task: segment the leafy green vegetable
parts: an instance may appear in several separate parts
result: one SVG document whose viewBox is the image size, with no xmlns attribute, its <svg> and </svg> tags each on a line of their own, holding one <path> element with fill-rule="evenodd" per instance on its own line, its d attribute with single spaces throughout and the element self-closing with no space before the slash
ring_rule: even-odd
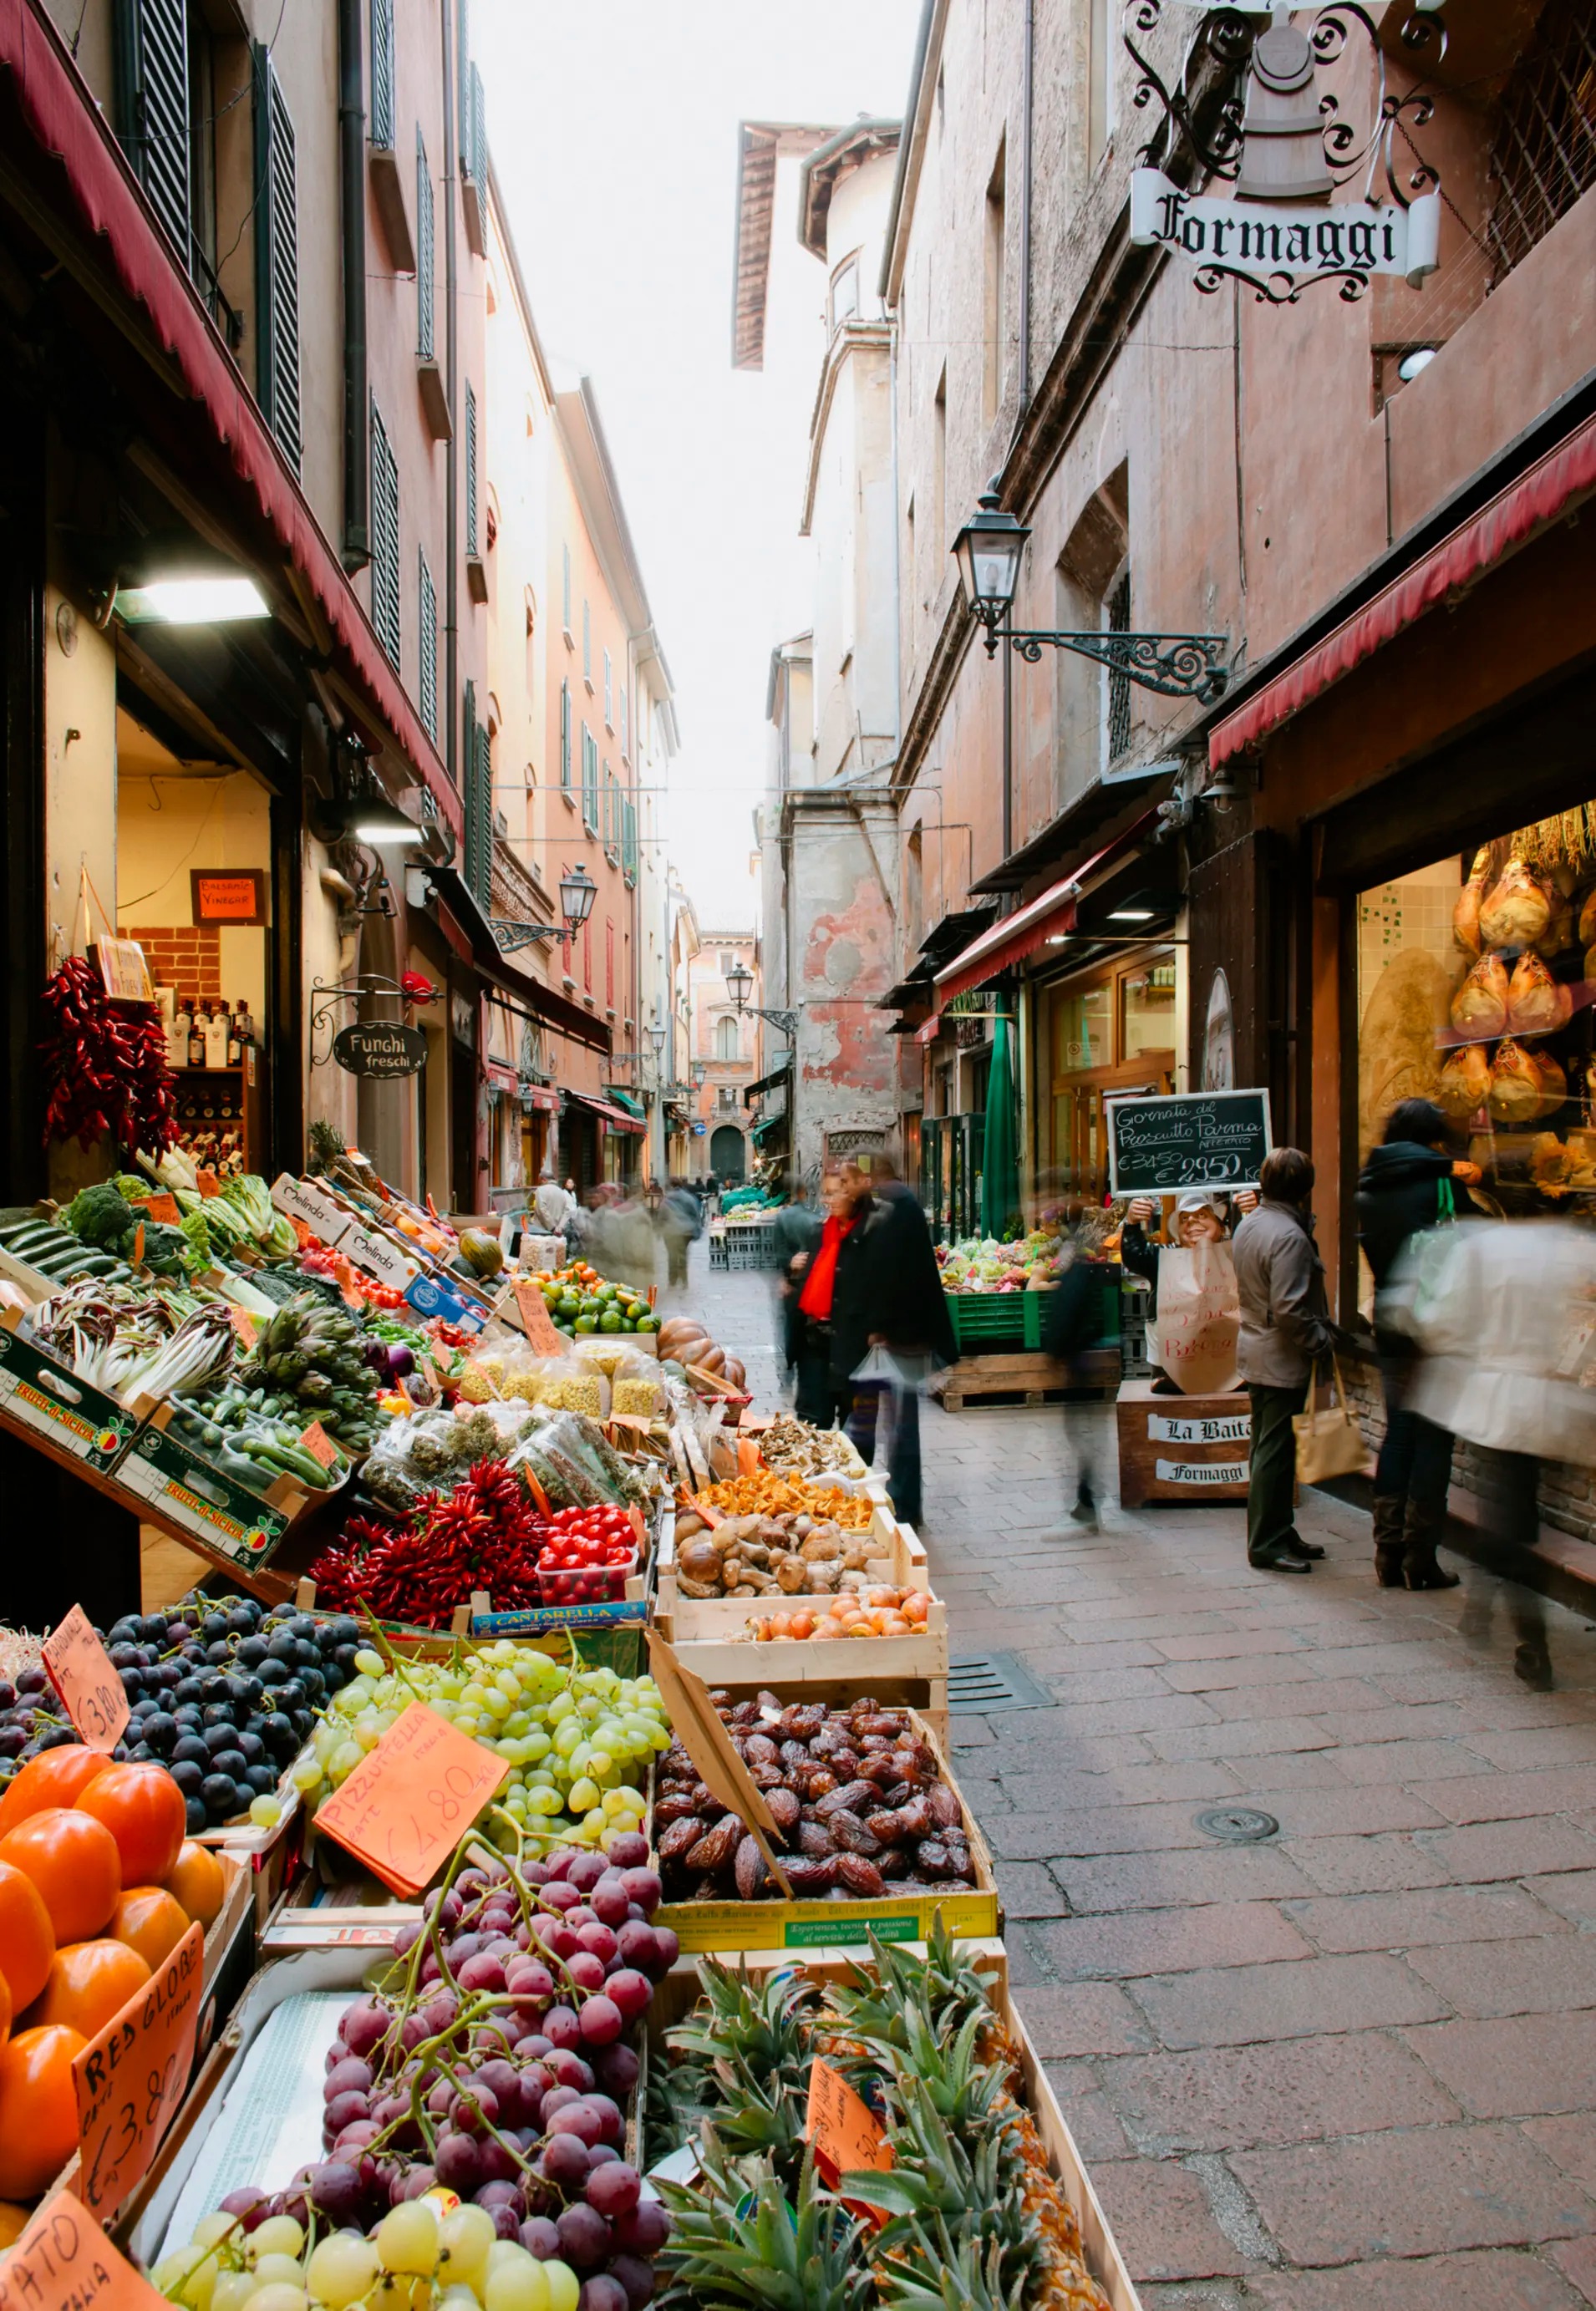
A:
<svg viewBox="0 0 1596 2311">
<path fill-rule="evenodd" d="M 138 1223 L 136 1215 L 112 1182 L 100 1182 L 80 1190 L 63 1216 L 65 1224 L 86 1244 L 121 1254 L 131 1243 Z"/>
</svg>

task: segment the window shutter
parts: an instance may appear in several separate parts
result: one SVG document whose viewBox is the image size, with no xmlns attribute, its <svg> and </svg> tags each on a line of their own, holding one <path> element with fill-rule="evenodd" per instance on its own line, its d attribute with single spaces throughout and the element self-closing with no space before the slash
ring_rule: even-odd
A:
<svg viewBox="0 0 1596 2311">
<path fill-rule="evenodd" d="M 471 557 L 479 554 L 478 534 L 477 423 L 475 396 L 468 381 L 466 388 L 465 414 L 466 553 Z"/>
<path fill-rule="evenodd" d="M 395 143 L 395 37 L 394 0 L 371 0 L 371 141 L 374 145 L 391 150 Z"/>
<path fill-rule="evenodd" d="M 374 398 L 371 408 L 371 490 L 372 546 L 371 571 L 372 624 L 396 671 L 399 670 L 401 644 L 399 507 L 397 461 Z"/>
<path fill-rule="evenodd" d="M 268 49 L 257 43 L 255 51 L 256 211 L 257 397 L 266 418 L 297 473 L 301 464 L 301 431 L 295 133 Z"/>
<path fill-rule="evenodd" d="M 570 549 L 567 544 L 563 548 L 563 625 L 566 633 L 570 634 L 571 621 L 571 567 Z"/>
<path fill-rule="evenodd" d="M 591 635 L 590 606 L 588 597 L 584 597 L 582 615 L 582 666 L 584 677 L 590 680 L 591 673 Z"/>
<path fill-rule="evenodd" d="M 416 207 L 417 293 L 418 297 L 417 353 L 419 359 L 427 362 L 434 360 L 434 256 L 435 225 L 434 189 L 422 134 L 418 125 L 416 144 L 417 197 Z"/>
<path fill-rule="evenodd" d="M 606 1007 L 613 1010 L 615 1004 L 615 926 L 613 919 L 606 917 L 606 974 L 605 997 Z"/>
<path fill-rule="evenodd" d="M 116 17 L 118 102 L 123 144 L 135 172 L 165 230 L 178 248 L 185 272 L 191 264 L 188 65 L 186 0 L 118 0 Z"/>
<path fill-rule="evenodd" d="M 469 72 L 471 166 L 467 173 L 479 184 L 486 179 L 485 108 L 484 87 L 479 68 L 473 63 Z"/>
<path fill-rule="evenodd" d="M 561 689 L 560 757 L 560 783 L 563 789 L 568 791 L 571 785 L 571 702 L 569 680 L 563 680 Z"/>
<path fill-rule="evenodd" d="M 464 715 L 465 776 L 465 880 L 484 911 L 490 904 L 493 829 L 493 823 L 491 741 L 486 728 L 477 720 L 475 684 L 468 680 L 465 686 Z"/>
<path fill-rule="evenodd" d="M 629 884 L 635 884 L 638 873 L 638 827 L 636 804 L 628 798 L 624 803 L 623 865 L 625 876 Z"/>
<path fill-rule="evenodd" d="M 628 748 L 628 702 L 626 685 L 620 685 L 618 700 L 619 711 L 619 721 L 618 725 L 621 750 L 623 756 L 626 755 Z"/>
<path fill-rule="evenodd" d="M 469 0 L 458 0 L 457 68 L 459 161 L 462 176 L 475 177 L 472 147 L 472 109 L 470 83 Z"/>
<path fill-rule="evenodd" d="M 436 589 L 424 554 L 418 556 L 419 578 L 419 676 L 420 702 L 423 724 L 435 746 L 439 741 L 438 694 L 438 633 Z"/>
</svg>

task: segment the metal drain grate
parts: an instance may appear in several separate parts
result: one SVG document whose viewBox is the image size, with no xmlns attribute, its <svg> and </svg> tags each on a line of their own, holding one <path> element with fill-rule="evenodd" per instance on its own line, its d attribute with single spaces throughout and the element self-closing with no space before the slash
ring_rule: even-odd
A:
<svg viewBox="0 0 1596 2311">
<path fill-rule="evenodd" d="M 1057 1705 L 1055 1697 L 1040 1687 L 1010 1653 L 988 1654 L 951 1659 L 948 1675 L 948 1706 L 950 1714 L 972 1714 Z"/>
<path fill-rule="evenodd" d="M 1193 1817 L 1193 1825 L 1207 1835 L 1226 1842 L 1246 1843 L 1261 1841 L 1278 1834 L 1280 1826 L 1275 1818 L 1261 1810 L 1240 1807 L 1224 1807 L 1201 1811 Z"/>
</svg>

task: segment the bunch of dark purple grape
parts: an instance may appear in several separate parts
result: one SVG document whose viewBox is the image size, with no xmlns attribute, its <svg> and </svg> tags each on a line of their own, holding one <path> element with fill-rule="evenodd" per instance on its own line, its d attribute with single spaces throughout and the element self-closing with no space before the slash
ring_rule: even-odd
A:
<svg viewBox="0 0 1596 2311">
<path fill-rule="evenodd" d="M 678 1953 L 676 1935 L 650 1923 L 662 1894 L 641 1836 L 622 1836 L 606 1855 L 575 1849 L 510 1866 L 484 1858 L 454 1871 L 396 1940 L 396 1967 L 379 1991 L 347 2008 L 326 2061 L 323 2164 L 304 2169 L 290 2193 L 222 2202 L 249 2226 L 272 2213 L 313 2211 L 333 2226 L 370 2228 L 391 2209 L 440 2185 L 489 2211 L 500 2239 L 517 2240 L 538 2259 L 564 2262 L 582 2279 L 580 2311 L 636 2311 L 653 2296 L 652 2259 L 667 2241 L 670 2220 L 624 2157 L 626 2100 L 639 2077 L 639 2055 L 625 2040 Z"/>
</svg>

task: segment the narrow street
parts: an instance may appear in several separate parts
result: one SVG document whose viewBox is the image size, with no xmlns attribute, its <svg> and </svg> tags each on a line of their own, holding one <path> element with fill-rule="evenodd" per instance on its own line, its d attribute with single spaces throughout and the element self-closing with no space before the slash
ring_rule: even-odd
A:
<svg viewBox="0 0 1596 2311">
<path fill-rule="evenodd" d="M 1009 1955 L 1025 2017 L 1148 2310 L 1559 2311 L 1596 2298 L 1596 1633 L 1582 1618 L 1466 1565 L 1459 1590 L 1416 1595 L 1374 1587 L 1365 1517 L 1321 1494 L 1304 1501 L 1299 1528 L 1328 1551 L 1309 1579 L 1250 1570 L 1236 1511 L 1107 1512 L 1100 1534 L 1063 1527 L 1062 1439 L 1057 1410 L 939 1410 L 924 1412 L 926 1537 L 937 1592 L 948 1602 L 954 1656 L 1010 1655 L 1052 1703 L 953 1720 L 958 1773 L 999 1862 Z M 695 1248 L 692 1292 L 760 1386 L 774 1386 L 767 1277 L 714 1273 Z M 1542 1616 L 1556 1689 L 1530 1691 L 1513 1672 L 1519 1617 Z M 1230 1843 L 1200 1827 L 1207 1810 L 1255 1808 L 1279 1825 L 1258 1843 Z"/>
</svg>

